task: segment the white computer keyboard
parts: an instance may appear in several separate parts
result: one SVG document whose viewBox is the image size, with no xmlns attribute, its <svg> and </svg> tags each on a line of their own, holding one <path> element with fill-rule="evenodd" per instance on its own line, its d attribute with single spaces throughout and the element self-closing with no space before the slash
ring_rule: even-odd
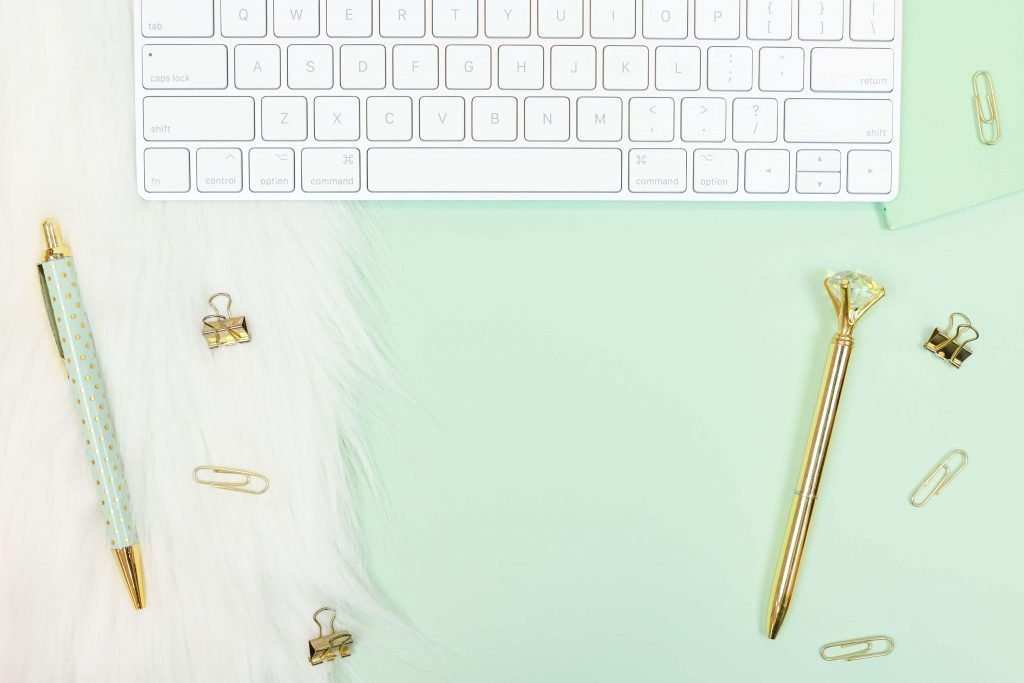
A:
<svg viewBox="0 0 1024 683">
<path fill-rule="evenodd" d="M 902 0 L 135 0 L 138 190 L 148 199 L 350 199 L 475 198 L 884 201 L 897 194 Z"/>
</svg>

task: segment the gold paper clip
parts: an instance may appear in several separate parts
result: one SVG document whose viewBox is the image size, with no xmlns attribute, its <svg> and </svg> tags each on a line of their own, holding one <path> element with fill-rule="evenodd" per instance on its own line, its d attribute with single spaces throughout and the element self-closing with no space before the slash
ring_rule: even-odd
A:
<svg viewBox="0 0 1024 683">
<path fill-rule="evenodd" d="M 977 71 L 972 79 L 979 137 L 983 144 L 994 145 L 1001 140 L 1001 124 L 996 99 L 994 84 L 991 74 L 987 71 Z M 983 96 L 981 92 L 980 82 L 984 82 L 987 93 Z M 987 106 L 987 113 L 982 104 L 983 97 Z"/>
<path fill-rule="evenodd" d="M 237 344 L 249 342 L 250 338 L 245 316 L 233 316 L 231 308 L 232 298 L 228 293 L 216 293 L 209 298 L 208 302 L 214 313 L 203 318 L 203 326 L 202 333 L 207 342 L 210 349 Z M 226 314 L 221 312 L 213 301 L 220 297 L 227 298 Z"/>
<path fill-rule="evenodd" d="M 966 315 L 959 313 L 954 313 L 950 316 L 948 328 L 940 332 L 936 327 L 924 347 L 957 368 L 961 367 L 962 363 L 972 355 L 972 351 L 967 348 L 967 344 L 980 339 L 980 334 Z M 962 319 L 963 323 L 956 324 L 957 318 Z M 961 334 L 966 338 L 960 341 Z"/>
<path fill-rule="evenodd" d="M 335 630 L 336 611 L 327 607 L 322 607 L 314 613 L 313 618 L 319 629 L 319 637 L 309 640 L 309 662 L 314 666 L 326 662 L 332 661 L 339 657 L 349 657 L 351 653 L 351 646 L 354 641 L 352 636 L 349 632 Z M 324 612 L 331 613 L 330 633 L 325 636 L 323 632 L 323 626 L 317 617 Z"/>
<path fill-rule="evenodd" d="M 830 643 L 822 646 L 819 650 L 821 657 L 827 661 L 841 660 L 850 661 L 889 655 L 894 649 L 894 640 L 886 636 L 872 636 Z M 888 646 L 884 649 L 875 649 L 874 644 L 884 641 Z M 833 654 L 827 654 L 828 649 L 838 648 L 840 651 Z M 860 649 L 852 651 L 842 649 L 862 645 Z"/>
<path fill-rule="evenodd" d="M 910 497 L 910 503 L 916 507 L 922 507 L 934 497 L 940 494 L 945 488 L 964 468 L 968 462 L 968 456 L 964 450 L 955 450 L 947 456 L 929 473 L 921 484 Z M 937 484 L 926 493 L 923 498 L 918 502 L 918 496 L 925 491 L 934 478 L 940 474 L 942 475 Z M 959 464 L 954 470 L 949 463 L 958 456 L 962 456 Z"/>
<path fill-rule="evenodd" d="M 261 474 L 241 469 L 215 466 L 197 466 L 193 471 L 193 478 L 196 483 L 230 491 L 235 491 L 249 494 L 258 495 L 265 493 L 269 488 L 270 483 L 268 478 Z M 208 471 L 216 475 L 236 475 L 242 479 L 203 479 L 199 473 Z M 253 479 L 258 479 L 262 484 L 261 488 L 250 487 Z"/>
</svg>

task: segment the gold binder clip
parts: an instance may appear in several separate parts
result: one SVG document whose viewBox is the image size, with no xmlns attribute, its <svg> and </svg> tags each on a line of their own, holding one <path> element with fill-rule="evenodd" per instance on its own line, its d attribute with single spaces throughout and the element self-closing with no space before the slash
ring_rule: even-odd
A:
<svg viewBox="0 0 1024 683">
<path fill-rule="evenodd" d="M 225 490 L 257 495 L 265 493 L 269 488 L 270 483 L 268 478 L 261 474 L 241 469 L 215 466 L 197 466 L 193 471 L 193 478 L 196 483 Z M 207 471 L 215 475 L 234 475 L 242 478 L 206 479 L 201 477 L 199 473 Z M 258 488 L 250 486 L 254 478 L 263 483 Z"/>
<path fill-rule="evenodd" d="M 968 456 L 964 450 L 955 450 L 943 459 L 926 477 L 910 497 L 910 503 L 915 507 L 922 507 L 934 497 L 940 494 L 945 488 L 964 468 L 968 462 Z M 928 488 L 934 478 L 942 474 L 935 486 L 926 492 L 923 498 L 918 502 L 918 496 Z M 960 456 L 959 464 L 954 468 L 950 465 L 950 461 Z"/>
<path fill-rule="evenodd" d="M 314 613 L 313 618 L 319 629 L 318 637 L 309 641 L 309 662 L 314 666 L 326 662 L 332 661 L 339 657 L 343 658 L 351 656 L 352 635 L 345 631 L 335 631 L 336 610 L 326 607 L 322 607 Z M 324 628 L 318 617 L 323 612 L 331 613 L 330 633 L 325 636 L 323 632 Z"/>
<path fill-rule="evenodd" d="M 995 145 L 1001 140 L 1001 124 L 996 99 L 994 84 L 991 74 L 987 71 L 979 71 L 974 74 L 972 81 L 974 93 L 974 102 L 977 119 L 978 130 L 980 141 L 987 145 Z M 982 95 L 980 85 L 983 81 L 986 95 Z M 983 98 L 987 107 L 987 113 L 982 103 Z"/>
<path fill-rule="evenodd" d="M 824 645 L 819 649 L 819 654 L 827 661 L 842 660 L 849 661 L 890 655 L 894 649 L 894 640 L 886 636 L 872 636 L 868 637 L 835 642 Z M 882 642 L 886 643 L 885 649 L 876 649 L 874 644 Z M 859 649 L 851 651 L 843 649 L 861 645 Z M 838 649 L 839 651 L 829 654 L 829 649 Z"/>
<path fill-rule="evenodd" d="M 954 313 L 950 316 L 948 327 L 941 332 L 936 327 L 924 347 L 957 368 L 961 367 L 962 363 L 972 355 L 972 351 L 967 348 L 967 344 L 980 339 L 980 334 L 966 315 L 959 313 Z M 963 320 L 961 324 L 956 323 L 957 319 Z M 962 333 L 965 338 L 960 340 Z"/>
<path fill-rule="evenodd" d="M 231 309 L 232 297 L 226 293 L 216 293 L 209 298 L 208 302 L 214 313 L 203 318 L 203 328 L 202 333 L 207 342 L 210 349 L 237 344 L 250 342 L 250 335 L 247 328 L 245 316 L 234 316 Z M 221 312 L 213 301 L 222 296 L 227 299 L 226 314 Z"/>
</svg>

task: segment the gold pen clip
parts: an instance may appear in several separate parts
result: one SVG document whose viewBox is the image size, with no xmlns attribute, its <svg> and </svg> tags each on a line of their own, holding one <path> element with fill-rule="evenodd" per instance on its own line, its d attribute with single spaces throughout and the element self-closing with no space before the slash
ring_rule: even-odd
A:
<svg viewBox="0 0 1024 683">
<path fill-rule="evenodd" d="M 70 250 L 64 242 L 59 224 L 54 218 L 46 218 L 42 224 L 42 230 L 46 247 L 43 256 L 43 260 L 37 267 L 42 294 L 54 340 L 63 364 L 65 354 L 57 328 L 56 315 L 54 308 L 55 297 L 50 294 L 50 289 L 47 283 L 47 277 L 43 269 L 44 264 L 53 260 L 69 258 L 71 254 Z M 68 368 L 64 368 L 66 373 Z"/>
<path fill-rule="evenodd" d="M 348 631 L 335 631 L 336 610 L 327 607 L 323 607 L 316 611 L 313 616 L 314 622 L 318 625 L 319 633 L 318 637 L 309 641 L 309 661 L 313 666 L 328 662 L 340 657 L 349 657 L 351 653 L 351 646 L 354 642 L 352 636 Z M 324 627 L 319 620 L 319 615 L 325 612 L 331 613 L 330 634 L 324 635 Z"/>
<path fill-rule="evenodd" d="M 821 657 L 827 661 L 841 660 L 848 661 L 885 656 L 891 654 L 894 649 L 894 640 L 886 636 L 872 636 L 868 637 L 833 642 L 822 646 L 819 650 Z M 884 649 L 875 648 L 875 643 L 887 643 Z M 860 645 L 860 649 L 851 651 L 846 649 Z M 832 653 L 827 652 L 834 649 L 838 651 Z"/>
<path fill-rule="evenodd" d="M 232 309 L 232 298 L 229 294 L 221 292 L 213 295 L 209 298 L 208 302 L 214 313 L 206 316 L 202 320 L 203 326 L 202 333 L 207 342 L 210 349 L 248 342 L 251 340 L 247 325 L 245 316 L 233 316 Z M 221 297 L 226 299 L 226 310 L 223 314 L 214 302 Z"/>
<path fill-rule="evenodd" d="M 988 145 L 995 145 L 1001 140 L 1001 125 L 993 79 L 989 71 L 977 71 L 972 78 L 974 94 L 973 98 L 976 112 L 979 138 L 982 143 Z M 987 94 L 982 95 L 982 84 L 983 82 Z M 984 99 L 985 106 L 981 103 Z"/>
<path fill-rule="evenodd" d="M 225 490 L 257 495 L 265 493 L 269 488 L 270 483 L 268 478 L 261 474 L 246 470 L 234 468 L 214 466 L 197 466 L 193 471 L 193 478 L 196 483 Z M 215 475 L 232 475 L 239 478 L 205 479 L 199 475 L 203 472 L 209 472 Z M 258 480 L 262 485 L 258 487 L 251 486 L 254 479 Z"/>
<path fill-rule="evenodd" d="M 958 369 L 974 352 L 966 346 L 972 342 L 977 341 L 980 337 L 980 333 L 971 323 L 970 319 L 962 313 L 956 312 L 950 315 L 947 329 L 940 331 L 936 327 L 924 346 L 925 349 L 935 354 Z M 962 320 L 961 324 L 957 324 L 957 320 Z"/>
<path fill-rule="evenodd" d="M 943 459 L 926 477 L 921 484 L 910 497 L 910 503 L 915 507 L 922 507 L 934 497 L 940 494 L 945 488 L 966 466 L 968 462 L 968 454 L 962 450 L 955 450 Z M 934 478 L 941 473 L 941 476 L 933 488 L 928 488 Z M 954 467 L 950 465 L 950 461 L 959 456 L 959 464 Z M 925 496 L 918 501 L 918 497 L 924 492 Z"/>
</svg>

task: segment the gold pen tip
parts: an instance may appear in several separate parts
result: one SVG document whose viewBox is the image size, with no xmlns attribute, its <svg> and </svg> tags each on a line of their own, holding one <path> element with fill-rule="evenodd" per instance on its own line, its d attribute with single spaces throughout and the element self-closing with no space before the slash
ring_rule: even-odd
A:
<svg viewBox="0 0 1024 683">
<path fill-rule="evenodd" d="M 774 605 L 769 613 L 766 623 L 766 630 L 768 639 L 775 640 L 780 633 L 787 610 L 787 606 L 778 605 Z"/>
<path fill-rule="evenodd" d="M 126 588 L 135 609 L 140 610 L 146 606 L 146 593 L 144 575 L 141 554 L 138 544 L 113 550 L 116 559 Z"/>
</svg>

